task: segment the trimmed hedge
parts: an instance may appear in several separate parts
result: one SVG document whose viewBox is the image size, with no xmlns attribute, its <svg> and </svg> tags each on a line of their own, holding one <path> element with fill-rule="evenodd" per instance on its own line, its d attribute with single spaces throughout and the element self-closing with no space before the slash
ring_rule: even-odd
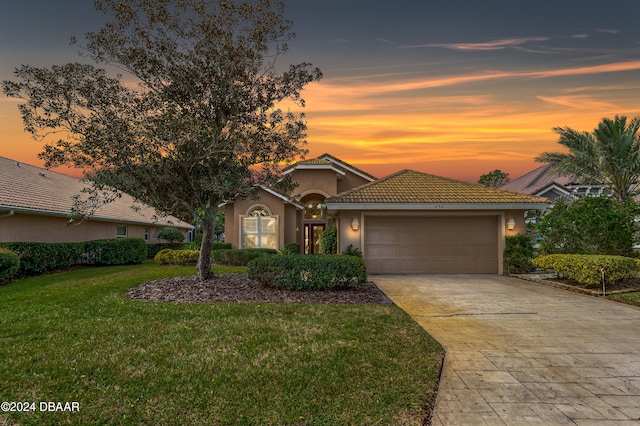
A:
<svg viewBox="0 0 640 426">
<path fill-rule="evenodd" d="M 8 249 L 0 248 L 0 283 L 11 280 L 17 273 L 19 269 L 20 263 L 20 259 L 16 253 Z"/>
<path fill-rule="evenodd" d="M 263 257 L 252 261 L 247 264 L 247 273 L 249 277 L 267 286 L 298 290 L 325 290 L 344 287 L 357 287 L 367 281 L 366 265 L 363 259 L 355 256 L 333 255 L 294 255 L 288 256 Z"/>
<path fill-rule="evenodd" d="M 227 249 L 231 249 L 232 247 L 231 243 L 222 242 L 218 241 L 214 241 L 213 244 L 212 250 L 218 250 Z"/>
<path fill-rule="evenodd" d="M 22 276 L 38 275 L 50 271 L 60 269 L 79 264 L 88 265 L 112 265 L 140 263 L 147 258 L 147 246 L 143 239 L 135 237 L 108 239 L 74 243 L 39 243 L 35 242 L 19 243 L 0 243 L 0 247 L 6 248 L 15 252 L 20 257 L 20 266 L 17 275 Z"/>
<path fill-rule="evenodd" d="M 536 267 L 547 270 L 551 269 L 560 277 L 574 280 L 588 286 L 596 286 L 602 283 L 602 267 L 605 271 L 605 281 L 609 283 L 614 283 L 621 280 L 629 278 L 635 278 L 640 271 L 640 260 L 628 257 L 612 255 L 592 255 L 570 254 L 553 254 L 536 257 L 532 262 Z"/>
<path fill-rule="evenodd" d="M 212 258 L 215 263 L 234 266 L 245 266 L 252 260 L 265 256 L 277 255 L 277 250 L 271 249 L 221 249 L 212 251 Z"/>
<path fill-rule="evenodd" d="M 199 256 L 199 250 L 181 250 L 163 249 L 155 255 L 154 259 L 157 264 L 162 265 L 192 265 L 197 263 Z"/>
</svg>

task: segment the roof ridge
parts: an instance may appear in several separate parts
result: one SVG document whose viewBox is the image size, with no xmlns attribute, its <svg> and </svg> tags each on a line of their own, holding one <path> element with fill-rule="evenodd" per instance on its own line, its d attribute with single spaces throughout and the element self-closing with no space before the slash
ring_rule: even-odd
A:
<svg viewBox="0 0 640 426">
<path fill-rule="evenodd" d="M 378 180 L 352 189 L 328 198 L 325 203 L 383 203 L 400 204 L 431 203 L 467 203 L 524 202 L 542 202 L 540 197 L 531 196 L 501 189 L 491 188 L 476 184 L 408 169 L 403 169 Z"/>
</svg>

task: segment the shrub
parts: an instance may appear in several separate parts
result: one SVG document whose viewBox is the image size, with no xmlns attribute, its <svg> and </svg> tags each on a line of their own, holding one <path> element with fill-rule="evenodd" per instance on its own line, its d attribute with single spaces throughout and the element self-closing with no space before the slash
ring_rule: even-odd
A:
<svg viewBox="0 0 640 426">
<path fill-rule="evenodd" d="M 88 263 L 94 265 L 112 265 L 135 264 L 142 263 L 147 257 L 147 246 L 145 242 L 142 238 L 134 237 L 109 239 L 88 241 L 84 243 L 84 250 L 83 255 L 84 263 Z"/>
<path fill-rule="evenodd" d="M 212 250 L 218 250 L 227 249 L 231 249 L 232 247 L 231 243 L 222 242 L 218 241 L 214 241 L 213 244 Z"/>
<path fill-rule="evenodd" d="M 294 254 L 299 254 L 300 252 L 300 246 L 299 244 L 294 242 L 295 243 L 289 243 L 284 246 L 284 249 Z"/>
<path fill-rule="evenodd" d="M 176 228 L 172 227 L 166 227 L 158 232 L 157 237 L 159 239 L 164 240 L 170 243 L 179 243 L 184 241 L 184 236 L 182 232 Z"/>
<path fill-rule="evenodd" d="M 164 249 L 158 252 L 154 258 L 155 262 L 160 265 L 189 265 L 196 264 L 198 260 L 199 256 L 199 250 L 180 250 Z"/>
<path fill-rule="evenodd" d="M 574 280 L 587 286 L 596 286 L 601 283 L 602 275 L 602 267 L 605 271 L 605 280 L 609 283 L 614 283 L 621 280 L 629 278 L 634 278 L 640 271 L 640 260 L 634 258 L 611 255 L 588 255 L 566 254 L 552 254 L 538 257 L 532 261 L 535 266 L 546 270 L 552 270 L 560 277 Z"/>
<path fill-rule="evenodd" d="M 147 256 L 147 246 L 143 239 L 131 237 L 129 238 L 97 240 L 84 242 L 70 243 L 40 243 L 36 242 L 16 243 L 1 243 L 0 245 L 15 252 L 20 257 L 20 267 L 18 271 L 18 276 L 25 276 L 38 275 L 50 271 L 62 269 L 76 264 L 95 265 L 111 265 L 141 263 Z"/>
<path fill-rule="evenodd" d="M 20 263 L 20 259 L 16 253 L 8 249 L 0 248 L 0 283 L 11 280 L 17 273 L 19 269 Z"/>
<path fill-rule="evenodd" d="M 247 273 L 249 277 L 267 286 L 298 290 L 325 290 L 343 287 L 357 287 L 367 281 L 366 265 L 363 259 L 353 256 L 329 255 L 315 255 L 311 256 L 299 255 L 287 256 L 265 257 L 251 261 L 247 265 Z"/>
<path fill-rule="evenodd" d="M 364 256 L 363 255 L 359 248 L 355 247 L 351 244 L 347 247 L 347 248 L 342 254 L 350 256 L 353 256 L 362 258 Z"/>
<path fill-rule="evenodd" d="M 17 276 L 25 276 L 38 275 L 53 270 L 65 268 L 81 262 L 83 250 L 83 243 L 50 243 L 28 242 L 14 242 L 10 243 L 2 243 L 1 246 L 14 252 L 20 257 L 20 265 Z"/>
<path fill-rule="evenodd" d="M 533 246 L 533 242 L 531 237 L 523 234 L 517 234 L 519 235 L 506 236 L 505 247 L 503 254 L 503 261 L 508 273 L 525 273 L 531 271 L 533 268 L 532 260 L 535 256 L 535 250 Z"/>
<path fill-rule="evenodd" d="M 188 244 L 184 243 L 155 243 L 153 244 L 147 244 L 148 258 L 154 258 L 157 253 L 162 250 L 166 248 L 176 250 L 187 249 L 191 249 L 192 242 Z M 199 249 L 199 243 L 196 248 Z"/>
<path fill-rule="evenodd" d="M 337 229 L 335 225 L 327 229 L 321 234 L 320 243 L 322 253 L 327 254 L 333 254 L 337 253 Z"/>
<path fill-rule="evenodd" d="M 220 249 L 212 252 L 212 258 L 215 263 L 234 266 L 245 266 L 252 260 L 260 257 L 274 255 L 278 253 L 277 250 L 271 249 Z"/>
<path fill-rule="evenodd" d="M 610 197 L 598 197 L 586 196 L 570 203 L 559 201 L 540 219 L 537 225 L 537 231 L 541 237 L 540 250 L 541 254 L 596 254 L 631 255 L 635 231 L 635 218 L 638 212 L 638 204 L 633 201 L 619 203 Z"/>
</svg>

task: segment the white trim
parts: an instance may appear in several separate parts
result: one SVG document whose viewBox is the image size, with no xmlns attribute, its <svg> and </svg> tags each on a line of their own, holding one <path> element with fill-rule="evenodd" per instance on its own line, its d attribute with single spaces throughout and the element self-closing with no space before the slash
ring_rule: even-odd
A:
<svg viewBox="0 0 640 426">
<path fill-rule="evenodd" d="M 288 174 L 296 170 L 330 170 L 334 171 L 342 176 L 346 176 L 346 172 L 337 168 L 330 164 L 299 164 L 283 172 L 283 176 L 284 175 Z"/>
<path fill-rule="evenodd" d="M 249 217 L 250 217 L 250 212 L 255 209 L 258 208 L 263 208 L 269 213 L 268 216 L 272 216 L 272 211 L 265 205 L 258 203 L 256 203 L 247 209 L 246 212 L 244 216 Z"/>
</svg>

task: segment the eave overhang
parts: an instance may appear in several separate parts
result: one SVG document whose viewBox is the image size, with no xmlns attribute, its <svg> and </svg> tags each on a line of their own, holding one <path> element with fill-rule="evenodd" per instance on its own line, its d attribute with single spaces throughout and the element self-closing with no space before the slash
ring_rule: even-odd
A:
<svg viewBox="0 0 640 426">
<path fill-rule="evenodd" d="M 178 228 L 191 229 L 195 229 L 195 226 L 185 223 L 182 224 L 174 222 L 170 220 L 164 221 L 139 221 L 128 219 L 124 219 L 105 216 L 93 215 L 89 215 L 87 219 L 93 221 L 99 221 L 116 223 L 138 225 L 169 226 L 173 226 Z M 49 210 L 0 205 L 0 212 L 5 211 L 12 211 L 15 213 L 44 216 L 53 217 L 70 218 L 70 212 L 65 212 Z"/>
<path fill-rule="evenodd" d="M 379 210 L 394 211 L 454 211 L 477 210 L 545 210 L 550 203 L 331 203 L 329 202 L 325 204 L 328 211 L 347 210 L 359 210 L 364 211 L 369 210 L 381 211 Z"/>
</svg>

